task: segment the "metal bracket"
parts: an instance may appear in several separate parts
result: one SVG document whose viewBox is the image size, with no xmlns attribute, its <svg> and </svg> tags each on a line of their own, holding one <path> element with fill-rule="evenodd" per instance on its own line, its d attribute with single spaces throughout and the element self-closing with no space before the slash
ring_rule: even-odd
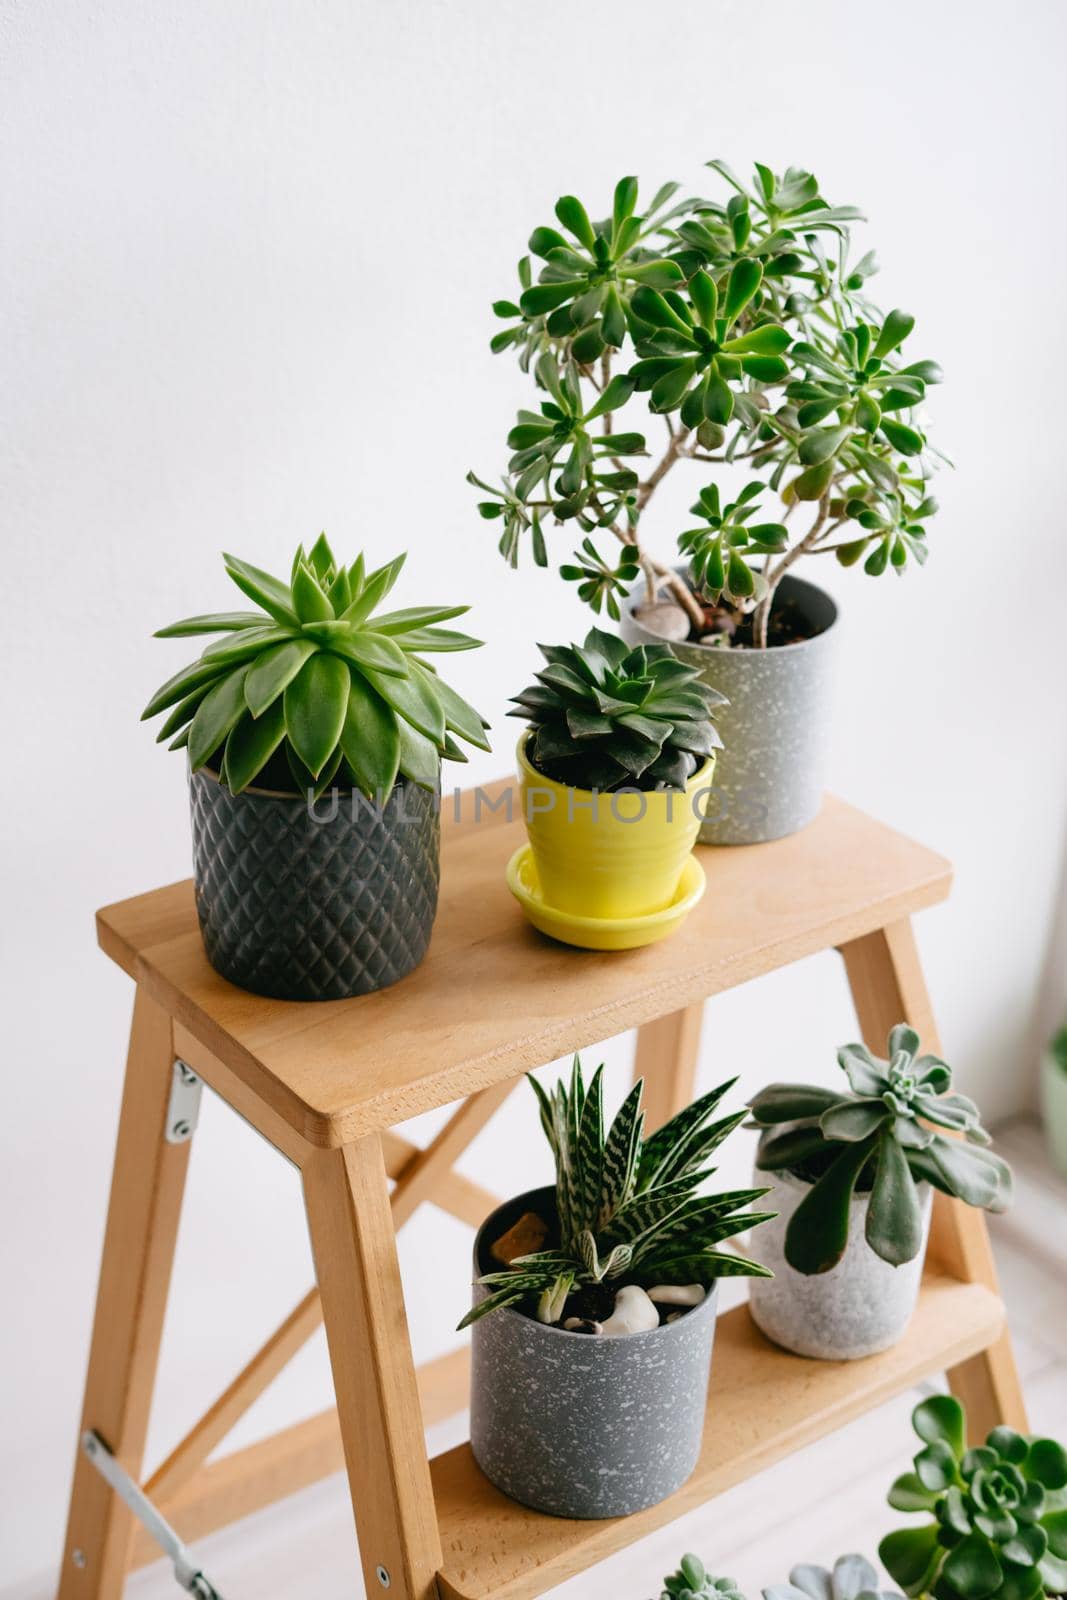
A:
<svg viewBox="0 0 1067 1600">
<path fill-rule="evenodd" d="M 189 1142 L 197 1125 L 203 1084 L 198 1075 L 182 1060 L 176 1059 L 173 1066 L 173 1076 L 168 1106 L 165 1138 L 168 1143 L 177 1144 Z"/>
<path fill-rule="evenodd" d="M 161 1547 L 173 1564 L 175 1579 L 182 1589 L 201 1600 L 223 1600 L 221 1596 L 196 1565 L 179 1537 L 95 1432 L 89 1431 L 82 1436 L 82 1449 L 99 1473 L 130 1509 L 149 1534 Z"/>
</svg>

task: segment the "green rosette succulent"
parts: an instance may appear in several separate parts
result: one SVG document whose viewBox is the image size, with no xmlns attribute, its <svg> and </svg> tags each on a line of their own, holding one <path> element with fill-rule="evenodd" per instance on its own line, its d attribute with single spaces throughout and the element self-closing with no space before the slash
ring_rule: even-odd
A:
<svg viewBox="0 0 1067 1600">
<path fill-rule="evenodd" d="M 575 1055 L 569 1082 L 561 1080 L 549 1095 L 532 1076 L 529 1080 L 538 1100 L 542 1127 L 555 1159 L 558 1239 L 553 1248 L 518 1257 L 504 1270 L 487 1274 L 479 1280 L 490 1292 L 464 1317 L 461 1328 L 499 1308 L 520 1304 L 533 1309 L 538 1320 L 550 1324 L 561 1319 L 568 1295 L 582 1285 L 626 1282 L 643 1286 L 699 1283 L 706 1286 L 723 1276 L 769 1276 L 767 1269 L 743 1257 L 719 1250 L 718 1246 L 775 1215 L 743 1210 L 768 1192 L 763 1188 L 700 1195 L 699 1188 L 714 1170 L 705 1165 L 711 1155 L 748 1114 L 743 1110 L 713 1122 L 709 1120 L 735 1080 L 729 1080 L 702 1096 L 647 1138 L 643 1138 L 642 1081 L 635 1083 L 610 1126 L 605 1122 L 601 1065 L 586 1087 L 579 1057 Z"/>
<path fill-rule="evenodd" d="M 507 714 L 527 721 L 532 729 L 527 756 L 545 777 L 576 788 L 609 792 L 626 787 L 682 790 L 701 763 L 722 745 L 711 716 L 726 698 L 701 681 L 698 671 L 679 662 L 666 645 L 629 648 L 615 636 L 593 628 L 581 646 L 538 646 L 548 665 L 536 674 L 536 682 L 514 697 L 516 709 Z"/>
<path fill-rule="evenodd" d="M 1011 1202 L 1012 1177 L 1009 1165 L 991 1151 L 974 1101 L 951 1091 L 951 1068 L 936 1056 L 921 1053 L 916 1030 L 902 1023 L 888 1034 L 888 1060 L 877 1059 L 861 1044 L 845 1045 L 837 1054 L 852 1091 L 846 1094 L 810 1085 L 771 1084 L 752 1099 L 752 1124 L 761 1134 L 756 1164 L 760 1171 L 792 1171 L 813 1185 L 791 1218 L 785 1240 L 785 1258 L 796 1271 L 809 1275 L 827 1272 L 841 1259 L 848 1241 L 851 1200 L 857 1189 L 871 1191 L 866 1220 L 866 1242 L 882 1259 L 896 1266 L 915 1258 L 922 1246 L 923 1226 L 916 1181 L 926 1181 L 945 1194 L 990 1211 L 1004 1211 Z"/>
<path fill-rule="evenodd" d="M 839 1557 L 831 1570 L 812 1564 L 799 1564 L 791 1570 L 788 1582 L 771 1586 L 762 1590 L 763 1600 L 902 1600 L 894 1591 L 881 1589 L 878 1574 L 872 1563 L 861 1555 L 853 1553 Z"/>
<path fill-rule="evenodd" d="M 889 1504 L 898 1510 L 928 1512 L 933 1518 L 921 1526 L 895 1530 L 882 1540 L 879 1551 L 884 1566 L 909 1596 L 930 1595 L 936 1600 L 1025 1600 L 1067 1592 L 1067 1451 L 1053 1439 L 1025 1436 L 1006 1426 L 994 1428 L 982 1446 L 967 1449 L 963 1406 L 954 1397 L 941 1395 L 922 1402 L 913 1413 L 913 1426 L 924 1446 L 915 1457 L 913 1470 L 897 1478 L 889 1493 Z"/>
<path fill-rule="evenodd" d="M 426 658 L 429 654 L 475 648 L 481 641 L 438 625 L 469 610 L 466 606 L 425 606 L 387 612 L 377 610 L 401 572 L 403 555 L 368 573 L 362 554 L 348 567 L 338 564 L 324 534 L 309 551 L 297 549 L 288 583 L 231 555 L 224 556 L 227 574 L 258 610 L 192 616 L 157 631 L 160 638 L 223 634 L 155 693 L 142 714 L 145 719 L 170 711 L 156 739 L 187 750 L 193 772 L 209 766 L 235 795 L 258 779 L 264 786 L 318 794 L 334 781 L 384 802 L 400 776 L 430 790 L 438 785 L 441 758 L 466 761 L 459 739 L 487 750 L 484 719 L 442 679 Z"/>
<path fill-rule="evenodd" d="M 665 1578 L 660 1600 L 746 1600 L 734 1578 L 712 1576 L 698 1556 L 690 1553 L 682 1557 L 678 1570 Z"/>
</svg>

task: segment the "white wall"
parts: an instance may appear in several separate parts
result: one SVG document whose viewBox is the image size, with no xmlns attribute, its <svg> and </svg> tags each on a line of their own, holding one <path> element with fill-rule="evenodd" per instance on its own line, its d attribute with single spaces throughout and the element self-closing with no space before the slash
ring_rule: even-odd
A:
<svg viewBox="0 0 1067 1600">
<path fill-rule="evenodd" d="M 271 567 L 324 526 L 343 550 L 412 551 L 404 599 L 469 599 L 487 651 L 456 660 L 456 678 L 495 720 L 500 752 L 473 767 L 483 777 L 509 766 L 505 700 L 534 666 L 533 639 L 572 637 L 586 617 L 552 575 L 507 573 L 463 479 L 469 465 L 495 475 L 523 379 L 487 349 L 490 299 L 507 292 L 528 231 L 568 189 L 602 209 L 618 174 L 700 183 L 705 158 L 810 164 L 833 199 L 863 203 L 885 266 L 878 295 L 918 315 L 915 353 L 940 358 L 949 378 L 932 402 L 937 437 L 954 457 L 927 571 L 899 583 L 819 570 L 846 607 L 833 786 L 955 858 L 959 878 L 951 904 L 922 918 L 921 940 L 950 1055 L 993 1117 L 1016 1109 L 1028 1093 L 1027 1025 L 1060 863 L 1065 776 L 1062 639 L 1067 553 L 1062 521 L 1064 9 L 1051 0 L 996 4 L 705 3 L 373 4 L 341 0 L 0 1 L 3 413 L 5 823 L 3 1265 L 0 1583 L 45 1567 L 57 1556 L 98 1256 L 131 987 L 93 948 L 95 906 L 188 874 L 183 771 L 136 721 L 147 694 L 183 657 L 148 634 L 174 616 L 228 602 L 217 551 L 226 546 Z M 308 1266 L 295 1182 L 216 1106 L 196 1148 L 154 1448 L 166 1446 L 302 1290 Z M 832 1047 L 854 1027 L 829 957 L 715 1003 L 705 1035 L 705 1072 L 826 1071 Z M 420 1353 L 443 1347 L 462 1305 L 466 1242 L 459 1227 L 427 1215 L 404 1241 Z M 497 1186 L 544 1169 L 529 1106 L 518 1101 L 470 1164 Z M 259 1425 L 300 1414 L 326 1393 L 321 1351 L 313 1350 L 260 1412 Z M 691 485 L 663 510 L 664 550 Z"/>
</svg>

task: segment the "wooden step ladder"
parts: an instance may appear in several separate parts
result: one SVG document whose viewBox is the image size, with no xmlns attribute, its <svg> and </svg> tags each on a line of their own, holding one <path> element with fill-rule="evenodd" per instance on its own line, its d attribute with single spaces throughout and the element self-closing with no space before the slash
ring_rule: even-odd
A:
<svg viewBox="0 0 1067 1600">
<path fill-rule="evenodd" d="M 908 919 L 948 895 L 950 868 L 942 858 L 832 797 L 804 832 L 766 845 L 703 851 L 708 893 L 676 937 L 629 954 L 583 953 L 545 940 L 527 925 L 503 885 L 504 864 L 523 836 L 513 786 L 505 781 L 445 803 L 440 911 L 426 962 L 394 988 L 354 1000 L 307 1005 L 257 998 L 226 983 L 206 962 L 188 881 L 110 906 L 98 914 L 99 943 L 137 985 L 106 1235 L 58 1600 L 118 1600 L 130 1568 L 160 1555 L 84 1444 L 93 1439 L 136 1500 L 199 1085 L 205 1083 L 301 1171 L 318 1283 L 142 1487 L 181 1540 L 191 1540 L 345 1466 L 368 1595 L 403 1600 L 527 1600 L 929 1375 L 945 1371 L 977 1438 L 998 1422 L 1026 1423 L 982 1213 L 936 1195 L 927 1269 L 916 1315 L 904 1341 L 884 1354 L 852 1363 L 813 1362 L 782 1352 L 759 1335 L 743 1306 L 719 1318 L 704 1452 L 692 1479 L 668 1501 L 627 1518 L 584 1523 L 540 1515 L 505 1498 L 480 1473 L 466 1444 L 428 1461 L 423 1428 L 467 1406 L 467 1351 L 414 1368 L 394 1234 L 427 1201 L 476 1227 L 499 1199 L 451 1169 L 526 1070 L 637 1027 L 636 1073 L 644 1077 L 651 1127 L 692 1099 L 704 1000 L 820 950 L 840 950 L 865 1042 L 880 1053 L 890 1026 L 906 1019 L 935 1052 L 939 1042 Z M 209 1464 L 209 1455 L 324 1318 L 338 1407 Z M 457 1111 L 424 1150 L 392 1131 L 412 1115 L 460 1101 Z"/>
</svg>

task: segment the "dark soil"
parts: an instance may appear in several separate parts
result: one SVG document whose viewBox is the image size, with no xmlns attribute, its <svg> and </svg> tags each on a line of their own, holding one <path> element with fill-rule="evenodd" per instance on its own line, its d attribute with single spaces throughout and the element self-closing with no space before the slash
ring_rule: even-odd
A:
<svg viewBox="0 0 1067 1600">
<path fill-rule="evenodd" d="M 563 1318 L 577 1317 L 602 1323 L 610 1317 L 614 1309 L 616 1290 L 606 1283 L 583 1285 L 577 1291 L 568 1297 Z"/>
<path fill-rule="evenodd" d="M 728 636 L 731 648 L 754 648 L 753 625 L 754 613 L 744 614 L 728 606 L 700 602 L 706 618 L 706 627 L 701 631 L 691 630 L 690 642 L 714 643 L 715 638 L 724 634 Z M 799 643 L 816 636 L 820 630 L 813 627 L 803 608 L 794 601 L 778 598 L 770 613 L 768 631 L 768 646 L 773 648 Z"/>
</svg>

